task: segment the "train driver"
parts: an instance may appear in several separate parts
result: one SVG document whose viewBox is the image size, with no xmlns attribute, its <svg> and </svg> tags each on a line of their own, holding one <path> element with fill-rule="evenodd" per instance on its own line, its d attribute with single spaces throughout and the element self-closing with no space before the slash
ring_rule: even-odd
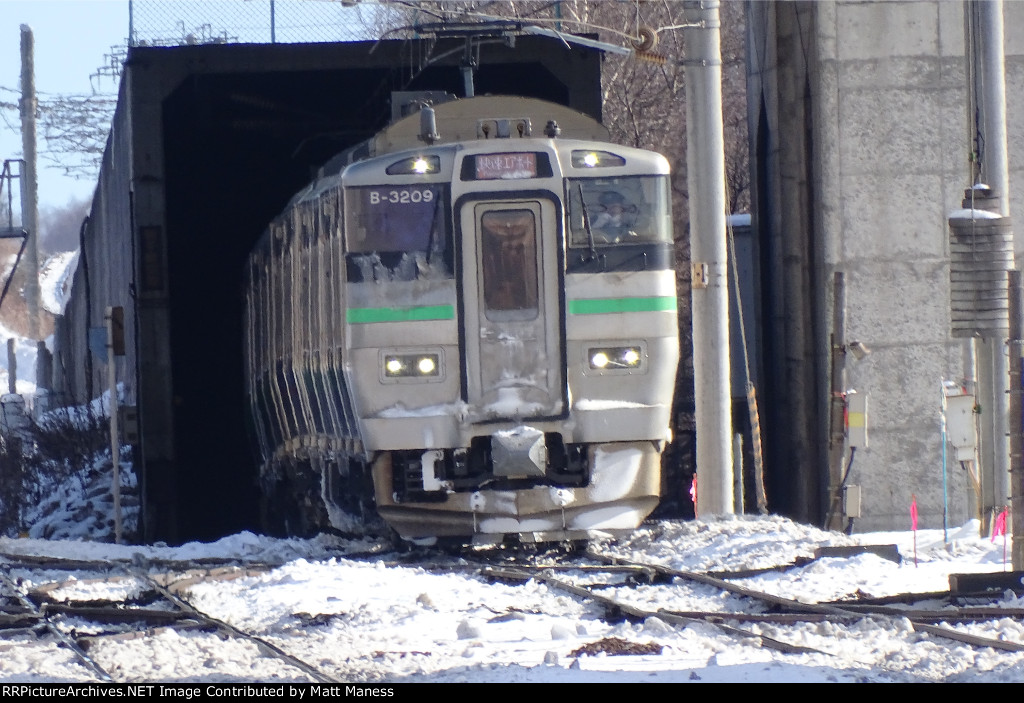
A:
<svg viewBox="0 0 1024 703">
<path fill-rule="evenodd" d="M 600 194 L 599 203 L 602 209 L 594 221 L 592 227 L 608 241 L 615 242 L 621 241 L 625 237 L 636 234 L 631 231 L 635 224 L 636 218 L 636 207 L 627 203 L 625 197 L 617 191 L 609 190 Z"/>
</svg>

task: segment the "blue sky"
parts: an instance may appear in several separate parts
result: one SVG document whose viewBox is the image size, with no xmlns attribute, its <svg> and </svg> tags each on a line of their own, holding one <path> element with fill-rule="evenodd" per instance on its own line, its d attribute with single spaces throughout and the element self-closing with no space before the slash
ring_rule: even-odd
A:
<svg viewBox="0 0 1024 703">
<path fill-rule="evenodd" d="M 90 78 L 102 66 L 108 66 L 113 47 L 125 47 L 129 31 L 129 0 L 0 0 L 0 103 L 17 104 L 20 87 L 20 25 L 26 23 L 33 29 L 35 45 L 35 85 L 41 102 L 54 95 L 86 95 L 97 89 L 116 96 L 117 85 L 109 78 L 91 82 Z M 152 40 L 176 39 L 182 31 L 201 35 L 206 29 L 219 37 L 223 20 L 228 19 L 232 41 L 269 41 L 270 0 L 215 2 L 151 0 L 135 3 L 136 25 L 142 25 L 141 38 Z M 365 26 L 373 26 L 374 6 L 367 2 L 350 9 L 337 2 L 312 3 L 305 0 L 277 0 L 277 42 L 369 39 Z M 72 199 L 90 198 L 94 188 L 93 180 L 77 180 L 64 176 L 60 169 L 49 167 L 41 157 L 39 177 L 39 206 L 62 206 Z M 17 111 L 5 109 L 0 114 L 0 160 L 21 157 L 20 120 Z M 38 149 L 41 155 L 47 147 L 40 127 Z M 158 33 L 152 37 L 145 33 L 146 28 Z M 363 6 L 372 7 L 363 14 Z"/>
<path fill-rule="evenodd" d="M 125 44 L 128 33 L 128 0 L 0 0 L 0 103 L 17 102 L 20 87 L 20 24 L 28 24 L 33 30 L 35 46 L 35 81 L 40 100 L 45 101 L 48 94 L 89 94 L 93 88 L 89 77 L 107 62 L 104 55 L 111 53 L 111 47 Z M 41 207 L 64 205 L 70 198 L 90 197 L 95 183 L 64 177 L 58 169 L 48 168 L 40 162 L 39 193 Z M 5 121 L 0 120 L 0 160 L 19 157 L 22 151 L 20 133 L 11 129 Z M 116 85 L 108 77 L 96 86 L 106 92 L 116 93 Z M 17 129 L 19 119 L 16 112 L 4 110 L 3 115 Z M 47 147 L 40 134 L 38 148 L 40 152 Z"/>
</svg>

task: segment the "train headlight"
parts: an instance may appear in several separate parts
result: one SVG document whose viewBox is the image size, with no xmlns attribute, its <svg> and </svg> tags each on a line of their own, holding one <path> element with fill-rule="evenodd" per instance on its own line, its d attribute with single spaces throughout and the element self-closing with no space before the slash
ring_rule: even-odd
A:
<svg viewBox="0 0 1024 703">
<path fill-rule="evenodd" d="M 605 151 L 579 150 L 573 150 L 571 153 L 571 162 L 573 167 L 578 168 L 594 168 L 618 166 L 622 166 L 626 163 L 624 158 L 616 154 Z"/>
<path fill-rule="evenodd" d="M 420 175 L 433 174 L 439 172 L 440 168 L 440 156 L 432 155 L 416 156 L 404 159 L 393 163 L 386 168 L 387 175 Z"/>
<path fill-rule="evenodd" d="M 602 347 L 589 349 L 587 354 L 590 368 L 597 370 L 632 370 L 640 368 L 643 360 L 642 348 L 638 346 L 626 346 L 624 347 Z"/>
<path fill-rule="evenodd" d="M 436 353 L 419 353 L 415 354 L 384 354 L 383 359 L 383 373 L 385 379 L 414 379 L 418 378 L 425 379 L 436 378 L 441 374 L 440 355 Z"/>
</svg>

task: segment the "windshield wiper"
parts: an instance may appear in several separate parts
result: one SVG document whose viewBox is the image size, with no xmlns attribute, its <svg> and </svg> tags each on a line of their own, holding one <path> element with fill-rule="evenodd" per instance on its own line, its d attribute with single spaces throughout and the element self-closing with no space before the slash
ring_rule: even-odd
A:
<svg viewBox="0 0 1024 703">
<path fill-rule="evenodd" d="M 583 222 L 587 235 L 591 261 L 596 257 L 596 247 L 589 214 L 582 191 L 582 186 L 579 182 L 577 185 L 582 207 L 583 218 Z"/>
</svg>

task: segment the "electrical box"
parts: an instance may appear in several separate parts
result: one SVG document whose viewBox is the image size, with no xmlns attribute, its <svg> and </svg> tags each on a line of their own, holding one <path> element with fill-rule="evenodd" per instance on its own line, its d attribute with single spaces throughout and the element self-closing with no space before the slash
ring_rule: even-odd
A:
<svg viewBox="0 0 1024 703">
<path fill-rule="evenodd" d="M 138 444 L 139 440 L 138 427 L 138 410 L 136 406 L 119 406 L 118 411 L 119 415 L 118 422 L 121 433 L 122 441 L 127 444 Z"/>
<path fill-rule="evenodd" d="M 977 444 L 976 401 L 975 396 L 967 394 L 945 396 L 946 409 L 945 409 L 947 432 L 947 438 L 956 451 L 956 461 L 974 460 Z"/>
<path fill-rule="evenodd" d="M 868 393 L 847 392 L 846 397 L 847 423 L 847 442 L 850 447 L 864 448 L 868 447 L 867 418 Z"/>
<path fill-rule="evenodd" d="M 111 335 L 113 354 L 116 356 L 125 356 L 124 311 L 122 306 L 108 308 L 109 322 L 112 330 Z"/>
<path fill-rule="evenodd" d="M 861 517 L 861 487 L 858 485 L 849 485 L 844 487 L 843 492 L 843 514 L 848 518 L 857 518 Z"/>
</svg>

